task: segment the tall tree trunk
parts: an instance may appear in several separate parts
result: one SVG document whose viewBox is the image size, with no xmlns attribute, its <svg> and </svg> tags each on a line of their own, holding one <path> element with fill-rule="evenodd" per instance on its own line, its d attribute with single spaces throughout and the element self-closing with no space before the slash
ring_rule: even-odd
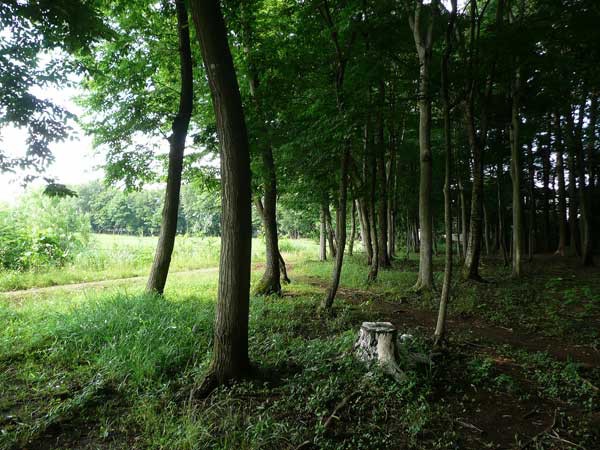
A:
<svg viewBox="0 0 600 450">
<path fill-rule="evenodd" d="M 329 205 L 329 200 L 324 204 L 324 205 L 327 233 L 327 238 L 332 259 L 336 257 L 337 248 L 336 243 L 336 237 L 333 228 L 332 220 Z"/>
<path fill-rule="evenodd" d="M 361 239 L 363 244 L 363 248 L 367 256 L 367 265 L 371 265 L 373 254 L 373 250 L 371 236 L 370 223 L 368 215 L 369 211 L 368 203 L 364 198 L 356 200 L 357 201 L 360 224 L 361 232 Z"/>
<path fill-rule="evenodd" d="M 346 142 L 344 150 L 341 159 L 340 181 L 339 188 L 339 200 L 336 218 L 337 240 L 337 248 L 335 256 L 335 262 L 332 275 L 331 285 L 329 290 L 321 305 L 322 309 L 331 309 L 336 295 L 340 280 L 346 241 L 347 192 L 348 184 L 348 172 L 350 157 L 350 142 Z"/>
<path fill-rule="evenodd" d="M 580 127 L 579 129 L 576 141 L 577 155 L 577 164 L 579 184 L 579 195 L 581 214 L 581 219 L 583 223 L 582 250 L 582 262 L 584 266 L 594 266 L 593 249 L 591 210 L 590 193 L 590 188 L 586 186 L 586 167 L 591 168 L 591 162 L 585 163 L 585 153 L 582 133 Z M 588 149 L 594 147 L 596 138 L 596 122 L 597 118 L 596 109 L 596 97 L 593 96 L 588 126 L 589 134 L 587 145 Z M 584 113 L 585 100 L 579 112 L 581 117 Z M 592 173 L 588 172 L 591 180 Z M 588 151 L 589 155 L 593 152 Z"/>
<path fill-rule="evenodd" d="M 503 171 L 501 162 L 499 162 L 497 166 L 497 193 L 498 215 L 498 231 L 500 246 L 501 247 L 504 264 L 504 266 L 507 266 L 509 260 L 508 256 L 508 252 L 506 244 L 506 237 L 504 217 L 504 207 L 502 201 L 501 184 L 501 180 Z"/>
<path fill-rule="evenodd" d="M 351 257 L 353 255 L 353 251 L 354 243 L 356 235 L 356 205 L 354 201 L 352 201 L 351 210 L 351 233 L 349 243 L 349 247 L 348 252 Z"/>
<path fill-rule="evenodd" d="M 484 242 L 485 246 L 486 256 L 490 256 L 490 239 L 489 224 L 488 217 L 487 208 L 484 201 L 483 207 L 483 211 L 484 231 Z"/>
<path fill-rule="evenodd" d="M 511 122 L 510 131 L 511 153 L 512 204 L 513 232 L 512 263 L 512 277 L 519 277 L 522 275 L 523 227 L 521 188 L 521 147 L 519 138 L 520 124 L 519 108 L 520 82 L 520 69 L 517 69 L 515 75 L 511 88 L 512 103 L 511 106 Z"/>
<path fill-rule="evenodd" d="M 169 139 L 169 160 L 167 181 L 160 232 L 156 250 L 146 287 L 147 292 L 163 293 L 168 275 L 177 229 L 184 148 L 193 107 L 193 84 L 192 61 L 187 8 L 183 0 L 175 0 L 178 29 L 181 86 L 178 112 L 172 123 L 172 133 Z"/>
<path fill-rule="evenodd" d="M 552 249 L 553 236 L 551 235 L 550 228 L 549 186 L 551 166 L 550 159 L 550 154 L 551 128 L 548 132 L 548 139 L 546 145 L 542 150 L 542 187 L 543 191 L 542 202 L 542 212 L 543 216 L 542 227 L 542 247 L 543 251 L 548 252 Z M 548 118 L 549 123 L 552 121 Z"/>
<path fill-rule="evenodd" d="M 473 102 L 471 98 L 467 103 L 465 110 L 466 114 L 467 135 L 471 149 L 473 161 L 473 178 L 471 200 L 470 229 L 468 235 L 468 244 L 465 259 L 463 275 L 465 279 L 480 281 L 479 271 L 479 263 L 481 251 L 482 231 L 483 180 L 483 167 L 481 143 L 479 141 L 475 127 L 475 121 L 473 113 Z"/>
<path fill-rule="evenodd" d="M 267 173 L 265 181 L 264 194 L 264 206 L 259 210 L 261 214 L 265 236 L 266 251 L 265 266 L 265 271 L 261 279 L 254 290 L 255 295 L 281 295 L 280 260 L 278 241 L 278 234 L 276 218 L 276 182 L 275 171 L 272 154 L 271 150 L 263 150 L 263 165 Z"/>
<path fill-rule="evenodd" d="M 452 154 L 450 106 L 448 80 L 448 64 L 452 49 L 452 40 L 454 23 L 457 11 L 457 0 L 452 0 L 451 6 L 452 6 L 451 14 L 446 32 L 446 46 L 442 60 L 441 83 L 443 110 L 445 157 L 444 203 L 445 237 L 445 264 L 444 277 L 436 327 L 434 335 L 434 345 L 439 345 L 444 338 L 447 309 L 450 293 L 450 288 L 452 272 L 452 227 L 451 194 L 450 190 L 451 182 Z"/>
<path fill-rule="evenodd" d="M 534 156 L 533 155 L 532 142 L 528 143 L 528 150 L 529 168 L 528 172 L 529 180 L 529 208 L 528 241 L 528 261 L 533 260 L 533 254 L 535 251 L 536 231 L 536 213 L 535 190 Z"/>
<path fill-rule="evenodd" d="M 462 242 L 462 253 L 466 256 L 467 252 L 468 238 L 468 221 L 466 200 L 466 196 L 463 183 L 462 182 L 462 178 L 459 172 L 458 180 L 458 184 L 460 199 L 461 222 L 462 230 L 461 236 Z M 463 256 L 460 257 L 463 259 Z"/>
<path fill-rule="evenodd" d="M 419 274 L 414 289 L 418 291 L 431 291 L 433 287 L 432 242 L 432 213 L 431 206 L 432 172 L 431 130 L 430 66 L 431 64 L 433 37 L 433 17 L 438 7 L 438 1 L 434 0 L 430 6 L 432 13 L 425 30 L 423 29 L 424 21 L 422 14 L 423 5 L 422 0 L 418 0 L 415 7 L 414 16 L 409 15 L 410 22 L 419 59 L 420 68 L 419 73 L 419 140 L 420 162 L 419 209 L 420 243 Z"/>
<path fill-rule="evenodd" d="M 327 253 L 326 244 L 327 236 L 326 238 L 327 231 L 325 207 L 325 203 L 322 203 L 320 210 L 320 254 L 319 252 L 320 261 L 327 261 Z"/>
<path fill-rule="evenodd" d="M 380 93 L 379 110 L 377 119 L 376 156 L 376 180 L 379 179 L 380 192 L 378 206 L 378 247 L 379 267 L 390 267 L 390 261 L 387 248 L 388 238 L 388 219 L 387 215 L 388 201 L 387 182 L 385 166 L 385 144 L 384 135 L 383 108 L 385 104 L 385 97 L 383 79 L 380 83 Z"/>
<path fill-rule="evenodd" d="M 372 234 L 373 252 L 373 256 L 370 269 L 367 280 L 371 282 L 377 279 L 380 261 L 380 242 L 378 239 L 377 227 L 378 228 L 376 212 L 376 197 L 377 175 L 376 155 L 372 151 L 369 157 L 370 176 L 368 177 L 370 187 L 369 212 L 370 229 Z"/>
<path fill-rule="evenodd" d="M 571 252 L 581 257 L 581 248 L 579 236 L 579 228 L 577 222 L 577 194 L 576 180 L 577 176 L 575 159 L 576 155 L 576 151 L 574 143 L 574 122 L 570 108 L 566 115 L 567 133 L 568 167 L 569 175 L 569 184 L 568 188 L 569 202 L 569 206 L 568 210 L 569 216 L 568 220 L 570 232 L 570 242 Z"/>
<path fill-rule="evenodd" d="M 559 238 L 558 247 L 556 251 L 556 255 L 565 256 L 565 254 L 567 243 L 567 227 L 566 190 L 563 153 L 564 153 L 564 147 L 562 137 L 562 131 L 559 114 L 554 115 L 556 135 L 555 141 L 556 151 L 556 169 L 558 181 L 558 212 Z"/>
<path fill-rule="evenodd" d="M 388 246 L 388 256 L 391 261 L 395 256 L 396 246 L 395 242 L 396 240 L 396 198 L 397 178 L 396 174 L 397 170 L 396 165 L 396 150 L 397 140 L 395 133 L 392 133 L 390 140 L 390 158 L 388 180 L 388 199 L 387 218 L 388 236 L 387 240 Z"/>
<path fill-rule="evenodd" d="M 251 188 L 250 159 L 247 133 L 239 87 L 228 43 L 227 33 L 219 2 L 215 0 L 190 0 L 192 14 L 208 80 L 215 115 L 220 146 L 220 171 L 221 175 L 222 229 L 218 292 L 214 333 L 214 346 L 210 368 L 201 390 L 205 392 L 228 380 L 242 376 L 250 367 L 248 353 L 248 333 L 251 245 Z"/>
</svg>

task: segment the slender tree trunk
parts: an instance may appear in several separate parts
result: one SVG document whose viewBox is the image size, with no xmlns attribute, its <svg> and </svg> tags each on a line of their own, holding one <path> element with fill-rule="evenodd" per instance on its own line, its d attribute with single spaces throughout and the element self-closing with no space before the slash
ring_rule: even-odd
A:
<svg viewBox="0 0 600 450">
<path fill-rule="evenodd" d="M 529 181 L 529 204 L 528 251 L 528 261 L 532 261 L 535 250 L 536 232 L 536 213 L 535 190 L 534 156 L 533 155 L 532 143 L 530 142 L 528 145 L 529 171 L 528 169 Z"/>
<path fill-rule="evenodd" d="M 160 232 L 156 250 L 146 287 L 146 292 L 154 292 L 162 294 L 166 283 L 176 236 L 179 206 L 184 149 L 193 106 L 193 85 L 192 62 L 188 17 L 188 15 L 184 0 L 175 0 L 178 28 L 181 86 L 178 112 L 172 123 L 172 133 L 169 139 L 169 160 L 167 181 Z"/>
<path fill-rule="evenodd" d="M 461 221 L 462 231 L 461 235 L 462 243 L 462 252 L 465 256 L 467 254 L 468 236 L 468 219 L 467 212 L 466 197 L 463 183 L 460 174 L 458 178 L 458 183 L 460 199 Z M 460 257 L 463 259 L 463 256 Z"/>
<path fill-rule="evenodd" d="M 384 134 L 383 109 L 385 102 L 384 84 L 382 80 L 380 83 L 380 92 L 379 111 L 377 120 L 376 167 L 376 180 L 379 180 L 380 193 L 378 205 L 378 248 L 379 266 L 385 268 L 390 266 L 390 261 L 387 248 L 388 240 L 388 219 L 387 215 L 388 201 L 387 182 L 385 166 L 385 145 Z"/>
<path fill-rule="evenodd" d="M 462 227 L 460 202 L 457 198 L 456 206 L 457 228 L 457 251 L 459 258 L 460 261 L 464 260 L 463 259 L 463 250 L 462 241 L 463 239 L 461 231 Z"/>
<path fill-rule="evenodd" d="M 416 2 L 414 16 L 409 16 L 420 64 L 419 79 L 419 136 L 420 160 L 419 208 L 420 243 L 419 274 L 414 289 L 418 291 L 432 291 L 433 285 L 432 246 L 432 212 L 431 207 L 432 173 L 431 130 L 430 66 L 431 62 L 433 38 L 433 13 L 429 20 L 426 29 L 423 29 L 424 21 L 422 15 L 422 0 Z M 431 4 L 432 13 L 438 9 L 438 2 L 434 0 Z"/>
<path fill-rule="evenodd" d="M 396 249 L 395 243 L 396 239 L 396 192 L 397 183 L 396 170 L 396 147 L 397 143 L 395 134 L 392 134 L 390 141 L 390 157 L 388 181 L 388 205 L 387 214 L 388 236 L 387 240 L 388 246 L 388 256 L 390 260 L 394 258 Z"/>
<path fill-rule="evenodd" d="M 520 126 L 519 106 L 520 78 L 520 69 L 517 69 L 511 88 L 512 101 L 511 110 L 512 117 L 510 130 L 511 152 L 511 170 L 512 188 L 513 232 L 512 263 L 512 277 L 520 277 L 522 274 L 523 231 L 522 203 L 521 192 L 521 148 L 519 136 Z"/>
<path fill-rule="evenodd" d="M 350 142 L 346 142 L 341 161 L 339 193 L 339 201 L 336 218 L 337 234 L 337 252 L 336 252 L 331 285 L 327 295 L 320 306 L 324 309 L 331 309 L 336 295 L 340 280 L 343 261 L 344 252 L 346 241 L 347 190 L 348 186 L 348 172 L 350 157 Z"/>
<path fill-rule="evenodd" d="M 320 257 L 320 261 L 327 261 L 327 255 L 326 242 L 327 238 L 326 236 L 327 232 L 325 207 L 325 203 L 321 204 L 320 217 L 320 251 L 319 255 Z"/>
<path fill-rule="evenodd" d="M 570 242 L 571 252 L 581 257 L 581 249 L 579 235 L 579 228 L 577 222 L 577 209 L 576 164 L 575 159 L 576 155 L 576 151 L 574 143 L 574 130 L 573 119 L 571 111 L 569 110 L 566 117 L 567 129 L 567 140 L 568 160 L 569 182 L 568 190 L 569 200 L 569 206 L 568 210 L 569 216 L 568 220 L 570 232 Z"/>
<path fill-rule="evenodd" d="M 483 210 L 484 230 L 484 242 L 485 246 L 486 256 L 490 256 L 490 238 L 489 225 L 487 209 L 487 208 L 484 202 L 483 206 Z"/>
<path fill-rule="evenodd" d="M 566 188 L 564 168 L 564 162 L 563 158 L 564 148 L 562 137 L 562 130 L 560 122 L 560 115 L 556 114 L 554 116 L 555 121 L 556 137 L 555 141 L 556 149 L 556 169 L 558 181 L 558 213 L 559 235 L 559 240 L 558 247 L 555 254 L 562 256 L 565 256 L 567 241 L 567 228 L 568 230 L 566 212 Z"/>
<path fill-rule="evenodd" d="M 356 205 L 354 201 L 352 201 L 351 212 L 351 233 L 349 243 L 349 250 L 348 252 L 351 257 L 353 255 L 353 251 L 354 243 L 356 235 Z"/>
<path fill-rule="evenodd" d="M 370 175 L 368 179 L 370 184 L 369 215 L 370 227 L 372 235 L 373 251 L 373 256 L 370 269 L 368 276 L 368 281 L 372 282 L 377 279 L 380 261 L 380 241 L 378 241 L 376 207 L 375 209 L 376 199 L 377 173 L 376 156 L 372 151 L 369 157 Z"/>
<path fill-rule="evenodd" d="M 499 162 L 497 168 L 497 193 L 498 215 L 498 230 L 500 245 L 504 262 L 504 266 L 507 266 L 509 261 L 508 250 L 506 244 L 506 237 L 504 217 L 504 207 L 502 201 L 501 184 L 502 172 L 502 164 L 503 163 Z"/>
<path fill-rule="evenodd" d="M 250 159 L 247 133 L 239 87 L 228 43 L 227 33 L 219 2 L 215 0 L 190 0 L 197 35 L 201 50 L 214 108 L 220 145 L 221 196 L 222 208 L 222 230 L 218 292 L 214 333 L 214 346 L 210 368 L 201 390 L 205 392 L 228 380 L 242 376 L 250 367 L 248 352 L 248 326 L 251 250 L 251 198 Z"/>
<path fill-rule="evenodd" d="M 475 120 L 473 114 L 473 107 L 472 100 L 468 100 L 466 107 L 466 121 L 468 138 L 471 149 L 473 160 L 473 179 L 471 199 L 470 230 L 468 234 L 468 244 L 465 259 L 463 278 L 479 281 L 482 280 L 478 273 L 481 249 L 482 233 L 483 177 L 483 168 L 481 143 L 479 141 L 475 127 Z"/>
<path fill-rule="evenodd" d="M 446 46 L 442 60 L 441 81 L 441 89 L 442 93 L 444 132 L 445 154 L 444 207 L 445 231 L 446 238 L 445 239 L 445 264 L 444 277 L 436 327 L 434 335 L 434 345 L 439 345 L 444 338 L 447 310 L 450 294 L 450 288 L 452 273 L 452 227 L 451 194 L 450 190 L 451 182 L 452 157 L 451 128 L 450 108 L 448 80 L 448 64 L 452 49 L 451 47 L 454 23 L 457 10 L 457 0 L 452 0 L 452 9 L 451 14 L 446 32 Z"/>
<path fill-rule="evenodd" d="M 367 256 L 367 265 L 371 265 L 373 254 L 373 250 L 371 236 L 370 224 L 368 214 L 368 202 L 363 198 L 356 201 L 358 205 L 358 210 L 360 222 L 361 234 L 361 239 L 363 244 L 363 248 Z"/>
<path fill-rule="evenodd" d="M 542 232 L 543 238 L 542 246 L 543 251 L 548 252 L 552 249 L 553 236 L 551 234 L 550 229 L 549 186 L 550 173 L 551 169 L 550 156 L 550 140 L 551 130 L 549 130 L 547 144 L 542 153 L 542 182 L 543 186 L 542 206 L 543 219 L 542 224 Z"/>
<path fill-rule="evenodd" d="M 336 237 L 333 228 L 332 220 L 328 200 L 327 201 L 324 206 L 325 210 L 325 215 L 327 231 L 327 238 L 329 246 L 331 256 L 335 259 L 337 251 L 336 241 Z"/>
<path fill-rule="evenodd" d="M 582 262 L 584 266 L 594 266 L 593 250 L 592 227 L 591 213 L 590 190 L 586 185 L 586 167 L 591 167 L 591 163 L 586 164 L 584 145 L 581 131 L 579 131 L 576 141 L 577 155 L 577 164 L 579 184 L 579 197 L 581 213 L 581 218 L 583 223 L 582 250 Z M 597 99 L 593 96 L 588 126 L 589 131 L 588 148 L 594 148 L 596 137 L 596 122 L 597 118 L 596 111 L 596 105 Z M 584 102 L 579 112 L 580 116 L 584 114 Z M 591 171 L 588 174 L 591 180 Z M 593 153 L 588 149 L 589 154 Z"/>
</svg>

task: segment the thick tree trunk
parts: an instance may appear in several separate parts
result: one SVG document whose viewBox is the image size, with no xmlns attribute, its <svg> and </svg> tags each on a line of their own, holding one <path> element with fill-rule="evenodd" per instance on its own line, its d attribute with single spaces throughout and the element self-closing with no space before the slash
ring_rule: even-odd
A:
<svg viewBox="0 0 600 450">
<path fill-rule="evenodd" d="M 512 85 L 511 90 L 512 97 L 511 114 L 510 138 L 511 146 L 511 174 L 512 184 L 513 236 L 512 259 L 512 277 L 518 277 L 522 276 L 523 226 L 521 188 L 521 174 L 522 170 L 521 161 L 521 147 L 519 137 L 520 126 L 519 107 L 520 73 L 517 69 Z"/>
<path fill-rule="evenodd" d="M 280 258 L 278 242 L 278 233 L 276 217 L 276 183 L 275 170 L 271 148 L 263 150 L 263 165 L 266 172 L 264 187 L 264 206 L 260 203 L 260 199 L 256 200 L 261 206 L 259 210 L 262 217 L 266 248 L 265 271 L 254 291 L 255 295 L 281 295 Z"/>
<path fill-rule="evenodd" d="M 154 292 L 163 294 L 169 270 L 177 228 L 184 149 L 193 106 L 193 84 L 192 61 L 187 8 L 183 0 L 175 0 L 177 17 L 180 61 L 180 68 L 181 86 L 178 112 L 172 123 L 172 133 L 168 140 L 170 146 L 168 172 L 160 232 L 156 250 L 146 287 L 146 292 Z"/>
<path fill-rule="evenodd" d="M 208 80 L 215 114 L 220 145 L 221 196 L 222 208 L 222 229 L 218 292 L 214 333 L 214 347 L 209 371 L 201 390 L 207 391 L 228 380 L 242 376 L 250 367 L 248 352 L 248 327 L 251 249 L 251 191 L 249 146 L 243 108 L 237 79 L 228 43 L 227 33 L 219 2 L 215 0 L 190 0 L 194 22 Z"/>
<path fill-rule="evenodd" d="M 556 114 L 554 116 L 555 121 L 556 139 L 555 137 L 556 155 L 556 169 L 558 181 L 558 212 L 559 238 L 558 247 L 556 251 L 556 255 L 565 256 L 567 244 L 567 235 L 568 231 L 566 212 L 566 188 L 564 168 L 564 158 L 563 160 L 564 147 L 562 137 L 562 130 L 560 122 L 560 115 Z"/>
</svg>

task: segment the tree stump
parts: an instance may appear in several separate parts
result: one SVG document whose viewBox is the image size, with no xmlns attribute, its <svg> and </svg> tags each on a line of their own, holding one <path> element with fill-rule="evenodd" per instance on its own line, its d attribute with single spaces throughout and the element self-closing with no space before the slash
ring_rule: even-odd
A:
<svg viewBox="0 0 600 450">
<path fill-rule="evenodd" d="M 397 331 L 391 323 L 387 322 L 363 322 L 359 332 L 359 336 L 354 346 L 354 352 L 358 359 L 368 364 L 376 364 L 386 373 L 391 376 L 397 381 L 404 381 L 407 377 L 398 365 L 399 358 L 397 344 Z"/>
</svg>

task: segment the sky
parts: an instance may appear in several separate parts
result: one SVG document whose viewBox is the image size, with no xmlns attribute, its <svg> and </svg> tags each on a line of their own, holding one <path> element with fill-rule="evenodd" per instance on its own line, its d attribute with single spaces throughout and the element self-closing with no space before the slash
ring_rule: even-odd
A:
<svg viewBox="0 0 600 450">
<path fill-rule="evenodd" d="M 104 176 L 101 166 L 103 162 L 103 155 L 96 153 L 93 148 L 91 137 L 85 135 L 77 123 L 72 122 L 73 132 L 71 139 L 64 142 L 52 143 L 50 147 L 55 157 L 54 163 L 49 166 L 44 176 L 54 177 L 57 182 L 69 185 L 86 183 L 93 180 L 100 179 Z M 74 99 L 79 92 L 76 88 L 69 88 L 59 89 L 51 88 L 42 93 L 32 88 L 32 93 L 46 99 L 51 100 L 76 115 L 82 114 L 82 110 L 75 104 Z M 0 173 L 0 202 L 14 203 L 25 191 L 22 185 L 22 179 L 18 174 L 6 173 Z M 3 148 L 8 149 L 14 149 L 14 155 L 23 155 L 25 147 L 26 131 L 7 126 L 1 129 L 0 132 Z M 40 186 L 45 184 L 42 180 L 32 182 L 31 186 Z"/>
</svg>

